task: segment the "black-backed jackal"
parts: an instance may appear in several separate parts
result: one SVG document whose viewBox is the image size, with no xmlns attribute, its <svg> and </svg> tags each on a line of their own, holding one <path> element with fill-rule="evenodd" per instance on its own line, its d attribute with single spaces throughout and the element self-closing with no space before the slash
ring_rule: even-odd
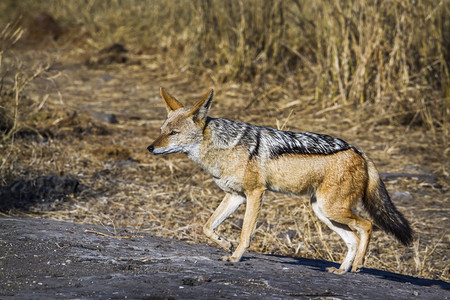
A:
<svg viewBox="0 0 450 300">
<path fill-rule="evenodd" d="M 223 200 L 203 228 L 206 235 L 226 250 L 232 251 L 232 244 L 214 230 L 242 204 L 246 201 L 246 209 L 239 244 L 231 256 L 222 257 L 228 261 L 239 261 L 245 251 L 249 247 L 264 193 L 267 190 L 298 195 L 309 194 L 312 208 L 320 220 L 342 237 L 348 248 L 348 252 L 339 269 L 329 268 L 328 271 L 336 273 L 356 272 L 362 268 L 365 255 L 372 232 L 372 223 L 355 214 L 353 210 L 358 201 L 362 201 L 363 206 L 377 225 L 393 235 L 406 246 L 412 242 L 412 232 L 407 221 L 392 203 L 384 185 L 374 164 L 364 153 L 340 139 L 321 134 L 284 131 L 207 116 L 213 96 L 212 89 L 197 103 L 192 107 L 185 107 L 162 88 L 161 95 L 167 107 L 168 114 L 167 119 L 162 126 L 160 136 L 147 148 L 152 154 L 159 155 L 174 153 L 184 153 L 212 176 L 217 184 L 226 194 Z"/>
</svg>

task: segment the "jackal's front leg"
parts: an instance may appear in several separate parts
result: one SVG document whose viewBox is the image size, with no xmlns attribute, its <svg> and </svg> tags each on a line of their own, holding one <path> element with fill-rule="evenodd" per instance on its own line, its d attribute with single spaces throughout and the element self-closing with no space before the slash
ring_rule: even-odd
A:
<svg viewBox="0 0 450 300">
<path fill-rule="evenodd" d="M 223 237 L 219 236 L 214 230 L 228 217 L 245 201 L 245 198 L 241 196 L 227 193 L 222 201 L 218 207 L 214 212 L 205 225 L 204 224 L 203 230 L 206 235 L 223 248 L 228 251 L 232 251 L 232 244 L 227 240 Z"/>
<path fill-rule="evenodd" d="M 261 205 L 262 200 L 265 189 L 255 189 L 247 195 L 247 201 L 246 208 L 243 225 L 242 227 L 239 245 L 231 256 L 226 256 L 222 257 L 222 260 L 236 262 L 240 260 L 242 256 L 245 251 L 250 245 L 253 233 L 255 229 L 257 218 Z"/>
</svg>

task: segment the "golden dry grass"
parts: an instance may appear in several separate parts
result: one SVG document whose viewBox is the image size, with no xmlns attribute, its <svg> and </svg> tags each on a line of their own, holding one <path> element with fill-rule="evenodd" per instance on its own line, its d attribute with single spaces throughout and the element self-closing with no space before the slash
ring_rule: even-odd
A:
<svg viewBox="0 0 450 300">
<path fill-rule="evenodd" d="M 156 136 L 166 114 L 158 93 L 161 85 L 180 99 L 191 104 L 211 86 L 217 91 L 211 115 L 291 130 L 320 132 L 338 136 L 359 147 L 373 158 L 382 172 L 431 172 L 439 186 L 401 178 L 387 183 L 389 192 L 409 192 L 414 198 L 399 198 L 395 203 L 411 222 L 416 234 L 414 246 L 405 248 L 383 232 L 375 231 L 365 266 L 413 275 L 449 281 L 448 193 L 449 189 L 448 105 L 450 88 L 448 70 L 449 8 L 439 1 L 417 1 L 414 7 L 395 0 L 391 7 L 356 1 L 329 2 L 275 1 L 166 1 L 146 3 L 130 0 L 125 7 L 120 1 L 76 1 L 64 2 L 4 1 L 0 4 L 2 32 L 0 53 L 1 99 L 0 185 L 5 186 L 13 181 L 51 174 L 75 176 L 82 182 L 81 192 L 54 203 L 51 211 L 7 211 L 8 215 L 21 214 L 76 222 L 111 225 L 120 230 L 143 232 L 199 243 L 210 243 L 202 233 L 202 226 L 224 195 L 209 177 L 184 156 L 151 157 L 145 149 Z M 267 193 L 250 251 L 341 261 L 346 246 L 313 215 L 307 199 Z M 64 32 L 56 42 L 44 34 L 45 45 L 26 36 L 33 16 L 30 11 L 44 11 L 55 17 Z M 128 50 L 126 63 L 85 63 L 101 61 L 98 50 L 120 41 Z M 242 207 L 219 229 L 236 243 L 243 215 Z M 92 115 L 96 112 L 116 113 L 120 124 L 104 124 Z"/>
</svg>

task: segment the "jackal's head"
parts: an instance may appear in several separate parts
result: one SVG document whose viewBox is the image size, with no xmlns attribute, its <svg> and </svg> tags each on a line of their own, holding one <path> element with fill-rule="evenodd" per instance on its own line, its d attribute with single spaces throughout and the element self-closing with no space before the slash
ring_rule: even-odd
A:
<svg viewBox="0 0 450 300">
<path fill-rule="evenodd" d="M 167 118 L 161 128 L 160 134 L 151 145 L 147 148 L 152 154 L 159 155 L 174 153 L 189 153 L 199 146 L 203 139 L 203 131 L 213 95 L 213 90 L 211 90 L 198 102 L 191 108 L 186 108 L 176 99 L 161 88 L 160 91 L 167 108 L 168 113 Z"/>
</svg>

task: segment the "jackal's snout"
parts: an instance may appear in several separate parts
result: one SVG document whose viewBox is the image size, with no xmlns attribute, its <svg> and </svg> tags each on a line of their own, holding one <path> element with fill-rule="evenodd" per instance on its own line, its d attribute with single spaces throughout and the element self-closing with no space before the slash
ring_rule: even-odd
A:
<svg viewBox="0 0 450 300">
<path fill-rule="evenodd" d="M 154 148 L 154 146 L 153 145 L 149 145 L 147 148 L 148 151 L 153 154 Z"/>
</svg>

